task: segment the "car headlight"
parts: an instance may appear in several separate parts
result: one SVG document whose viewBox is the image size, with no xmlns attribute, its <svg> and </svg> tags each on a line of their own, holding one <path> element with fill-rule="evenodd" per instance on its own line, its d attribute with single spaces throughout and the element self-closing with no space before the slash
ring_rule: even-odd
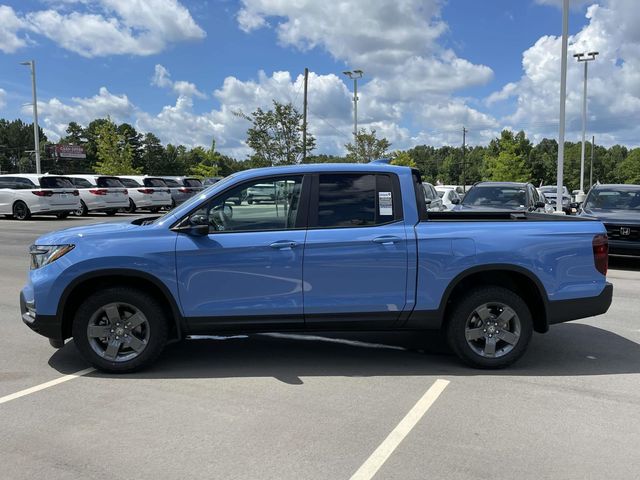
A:
<svg viewBox="0 0 640 480">
<path fill-rule="evenodd" d="M 40 268 L 49 264 L 60 258 L 73 249 L 76 246 L 72 244 L 66 244 L 62 245 L 32 245 L 29 252 L 31 258 L 30 267 L 32 270 Z"/>
</svg>

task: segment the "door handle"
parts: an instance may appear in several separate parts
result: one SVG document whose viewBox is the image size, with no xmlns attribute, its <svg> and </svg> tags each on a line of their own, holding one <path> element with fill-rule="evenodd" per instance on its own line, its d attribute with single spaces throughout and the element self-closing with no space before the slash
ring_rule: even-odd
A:
<svg viewBox="0 0 640 480">
<path fill-rule="evenodd" d="M 390 245 L 401 241 L 402 239 L 398 237 L 392 236 L 380 236 L 382 237 L 377 237 L 371 240 L 375 243 L 386 245 Z"/>
<path fill-rule="evenodd" d="M 294 241 L 276 241 L 278 242 L 274 242 L 269 245 L 271 248 L 278 249 L 290 249 L 295 247 L 299 244 L 298 243 Z"/>
</svg>

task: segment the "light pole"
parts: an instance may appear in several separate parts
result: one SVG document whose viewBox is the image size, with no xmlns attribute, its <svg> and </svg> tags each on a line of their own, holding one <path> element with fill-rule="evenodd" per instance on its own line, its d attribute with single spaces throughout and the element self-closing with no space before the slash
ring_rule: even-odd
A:
<svg viewBox="0 0 640 480">
<path fill-rule="evenodd" d="M 557 180 L 556 213 L 562 215 L 563 213 L 561 200 L 563 197 L 563 177 L 564 155 L 565 123 L 566 89 L 567 57 L 568 33 L 569 0 L 563 0 L 563 19 L 562 30 L 561 53 L 561 68 L 560 91 L 560 103 L 558 148 L 557 171 Z"/>
<path fill-rule="evenodd" d="M 573 55 L 576 60 L 584 63 L 584 73 L 583 94 L 582 117 L 582 136 L 581 159 L 580 182 L 580 190 L 579 194 L 582 200 L 584 196 L 584 171 L 585 149 L 586 121 L 587 97 L 587 81 L 588 63 L 595 60 L 599 52 L 590 52 L 588 53 L 577 53 Z"/>
<path fill-rule="evenodd" d="M 31 70 L 32 84 L 33 105 L 34 127 L 34 143 L 36 162 L 36 173 L 39 174 L 41 173 L 40 155 L 39 140 L 39 129 L 38 124 L 37 105 L 36 84 L 35 63 L 34 59 L 29 61 L 21 62 L 21 65 L 29 65 Z"/>
<path fill-rule="evenodd" d="M 343 74 L 353 80 L 354 86 L 354 94 L 353 98 L 354 106 L 354 148 L 357 144 L 357 104 L 358 100 L 357 89 L 357 83 L 358 79 L 362 78 L 364 73 L 362 70 L 355 70 L 351 71 L 344 71 Z"/>
</svg>

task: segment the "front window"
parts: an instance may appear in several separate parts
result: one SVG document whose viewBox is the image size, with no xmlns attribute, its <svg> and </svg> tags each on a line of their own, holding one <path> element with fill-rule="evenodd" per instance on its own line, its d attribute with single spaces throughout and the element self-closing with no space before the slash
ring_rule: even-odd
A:
<svg viewBox="0 0 640 480">
<path fill-rule="evenodd" d="M 190 215 L 189 222 L 193 225 L 208 225 L 211 232 L 263 231 L 268 230 L 286 230 L 296 228 L 302 184 L 302 176 L 285 176 L 259 180 L 242 184 L 222 194 L 207 202 L 200 208 Z"/>
<path fill-rule="evenodd" d="M 591 190 L 585 203 L 585 209 L 609 209 L 632 210 L 640 210 L 640 188 L 627 188 L 623 189 L 599 189 Z"/>
<path fill-rule="evenodd" d="M 522 208 L 526 206 L 526 191 L 525 187 L 482 186 L 475 186 L 467 193 L 462 202 L 466 206 L 480 206 L 496 208 L 503 208 L 507 209 Z"/>
</svg>

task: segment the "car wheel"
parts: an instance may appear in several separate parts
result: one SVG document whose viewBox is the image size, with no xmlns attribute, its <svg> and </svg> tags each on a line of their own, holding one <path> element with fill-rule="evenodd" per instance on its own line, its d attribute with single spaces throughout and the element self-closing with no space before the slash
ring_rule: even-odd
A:
<svg viewBox="0 0 640 480">
<path fill-rule="evenodd" d="M 69 215 L 70 212 L 60 212 L 56 214 L 56 218 L 59 219 L 66 219 Z"/>
<path fill-rule="evenodd" d="M 73 320 L 72 331 L 75 343 L 84 358 L 97 368 L 105 372 L 120 373 L 132 372 L 149 366 L 157 359 L 166 344 L 168 332 L 168 322 L 163 309 L 153 297 L 139 290 L 120 287 L 112 287 L 92 295 L 83 302 L 78 309 Z"/>
<path fill-rule="evenodd" d="M 104 213 L 108 216 L 113 216 L 117 214 L 118 210 L 116 209 L 109 209 L 111 210 L 106 210 Z"/>
<path fill-rule="evenodd" d="M 234 203 L 236 206 L 240 206 L 241 204 L 241 200 L 238 199 L 234 201 Z"/>
<path fill-rule="evenodd" d="M 27 205 L 22 201 L 16 201 L 13 206 L 13 218 L 17 220 L 27 220 L 31 217 L 31 213 Z"/>
<path fill-rule="evenodd" d="M 176 200 L 172 198 L 170 209 L 174 209 L 177 205 L 175 201 Z"/>
<path fill-rule="evenodd" d="M 135 213 L 137 208 L 133 200 L 131 199 L 129 199 L 129 207 L 124 209 L 125 212 L 127 213 L 131 213 L 131 214 Z"/>
<path fill-rule="evenodd" d="M 149 209 L 150 211 L 150 212 L 154 213 L 158 213 L 160 211 L 161 207 L 153 207 Z"/>
<path fill-rule="evenodd" d="M 85 202 L 81 200 L 80 205 L 80 207 L 74 211 L 74 215 L 79 216 L 86 216 L 88 212 L 87 206 L 86 206 Z"/>
<path fill-rule="evenodd" d="M 251 205 L 255 202 L 253 200 L 252 198 L 248 198 L 247 201 L 248 204 Z"/>
<path fill-rule="evenodd" d="M 446 331 L 447 340 L 453 351 L 466 363 L 477 368 L 501 368 L 510 365 L 523 355 L 532 336 L 533 324 L 530 311 L 525 301 L 517 294 L 505 288 L 494 286 L 489 286 L 474 289 L 455 306 L 448 320 Z"/>
</svg>

